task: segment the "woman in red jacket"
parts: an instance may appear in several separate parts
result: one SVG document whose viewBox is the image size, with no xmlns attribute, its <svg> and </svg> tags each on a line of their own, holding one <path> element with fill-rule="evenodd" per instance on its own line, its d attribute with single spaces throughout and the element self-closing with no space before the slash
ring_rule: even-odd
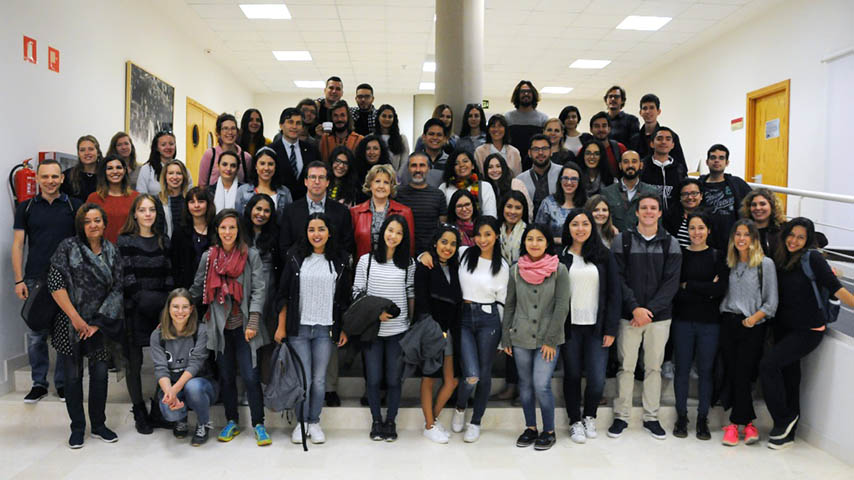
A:
<svg viewBox="0 0 854 480">
<path fill-rule="evenodd" d="M 396 192 L 397 183 L 393 168 L 389 165 L 376 165 L 368 171 L 362 191 L 370 195 L 370 199 L 351 208 L 350 212 L 354 231 L 354 237 L 356 249 L 356 259 L 371 251 L 385 218 L 396 214 L 401 215 L 406 219 L 408 226 L 411 251 L 415 251 L 414 246 L 414 218 L 410 208 L 391 199 Z"/>
</svg>

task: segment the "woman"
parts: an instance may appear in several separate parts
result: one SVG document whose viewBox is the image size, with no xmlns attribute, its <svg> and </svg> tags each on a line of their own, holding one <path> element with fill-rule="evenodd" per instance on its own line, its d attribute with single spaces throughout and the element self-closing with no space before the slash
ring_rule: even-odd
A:
<svg viewBox="0 0 854 480">
<path fill-rule="evenodd" d="M 457 145 L 458 149 L 465 151 L 473 158 L 475 150 L 486 143 L 486 117 L 481 105 L 477 104 L 467 104 L 465 108 L 463 116 L 464 122 L 460 132 L 460 138 Z"/>
<path fill-rule="evenodd" d="M 732 408 L 730 415 L 730 424 L 724 427 L 723 445 L 736 446 L 739 438 L 739 426 L 744 425 L 744 440 L 747 445 L 759 442 L 759 434 L 752 422 L 756 417 L 753 406 L 751 383 L 760 361 L 766 330 L 765 320 L 774 316 L 778 305 L 777 279 L 773 260 L 764 255 L 760 242 L 759 233 L 753 221 L 743 218 L 735 223 L 730 234 L 726 256 L 726 263 L 730 270 L 727 291 L 720 307 L 722 313 L 719 342 L 730 388 Z"/>
<path fill-rule="evenodd" d="M 480 214 L 477 203 L 473 195 L 468 190 L 458 190 L 452 195 L 449 203 L 447 219 L 448 223 L 457 228 L 460 234 L 460 246 L 474 246 L 474 242 L 475 232 L 474 225 Z"/>
<path fill-rule="evenodd" d="M 505 307 L 505 315 L 502 324 L 502 343 L 504 352 L 515 359 L 519 378 L 519 391 L 527 429 L 517 438 L 516 447 L 526 447 L 534 444 L 535 450 L 548 450 L 555 444 L 554 419 L 554 397 L 551 390 L 551 382 L 558 358 L 557 349 L 564 344 L 564 323 L 569 312 L 569 282 L 567 270 L 557 256 L 548 253 L 552 248 L 552 235 L 548 227 L 531 223 L 523 233 L 523 246 L 518 263 L 510 268 Z M 535 406 L 539 402 L 543 425 L 542 433 L 538 434 Z"/>
<path fill-rule="evenodd" d="M 150 153 L 148 161 L 140 167 L 135 189 L 140 193 L 147 193 L 153 195 L 159 195 L 161 187 L 160 182 L 161 174 L 166 163 L 176 158 L 175 136 L 170 132 L 161 131 L 156 134 L 152 141 Z M 188 184 L 192 187 L 192 179 L 188 177 L 189 180 Z"/>
<path fill-rule="evenodd" d="M 439 268 L 429 268 L 420 263 L 416 266 L 415 277 L 415 320 L 422 321 L 426 316 L 438 322 L 445 335 L 446 343 L 441 371 L 431 375 L 427 372 L 423 375 L 420 388 L 421 406 L 425 421 L 423 435 L 434 442 L 442 444 L 448 443 L 450 434 L 439 421 L 439 415 L 459 384 L 455 374 L 453 352 L 459 349 L 460 328 L 459 313 L 462 302 L 462 295 L 458 277 L 459 263 L 457 254 L 460 244 L 460 236 L 458 230 L 451 225 L 443 224 L 435 233 L 431 242 L 430 256 L 438 261 Z M 439 373 L 444 381 L 434 400 L 433 390 L 434 378 Z"/>
<path fill-rule="evenodd" d="M 505 160 L 499 153 L 494 153 L 487 156 L 484 162 L 484 176 L 486 181 L 490 183 L 497 199 L 501 199 L 505 194 L 512 190 L 518 191 L 522 193 L 526 200 L 528 211 L 533 211 L 533 204 L 528 193 L 527 189 L 522 181 L 514 177 Z"/>
<path fill-rule="evenodd" d="M 366 174 L 374 165 L 385 164 L 390 164 L 390 156 L 388 152 L 388 148 L 383 140 L 377 135 L 372 134 L 364 137 L 357 147 L 354 153 L 356 161 L 355 168 L 358 182 L 362 182 Z"/>
<path fill-rule="evenodd" d="M 613 224 L 610 213 L 610 208 L 605 198 L 601 195 L 597 194 L 590 197 L 584 207 L 587 211 L 591 212 L 599 236 L 606 248 L 610 249 L 612 243 L 619 230 Z"/>
<path fill-rule="evenodd" d="M 564 371 L 563 391 L 570 425 L 570 437 L 573 442 L 581 444 L 598 436 L 596 426 L 597 411 L 604 389 L 609 352 L 618 332 L 621 309 L 621 280 L 616 262 L 613 256 L 602 243 L 592 213 L 577 207 L 569 213 L 562 229 L 562 242 L 565 246 L 560 255 L 560 260 L 567 268 L 569 279 L 569 316 L 564 327 L 566 342 L 561 349 Z M 584 393 L 582 410 L 581 382 L 582 372 L 586 372 L 586 385 Z"/>
<path fill-rule="evenodd" d="M 720 302 L 728 287 L 729 273 L 724 257 L 719 251 L 709 247 L 707 243 L 711 233 L 711 226 L 707 216 L 701 213 L 691 213 L 688 218 L 690 245 L 682 250 L 682 263 L 679 289 L 674 300 L 673 320 L 671 330 L 675 366 L 674 387 L 676 402 L 677 420 L 673 431 L 674 437 L 683 438 L 687 437 L 687 400 L 692 362 L 696 360 L 698 378 L 698 402 L 696 428 L 696 437 L 701 440 L 709 440 L 711 436 L 708 425 L 708 415 L 713 389 L 713 371 L 720 333 Z"/>
<path fill-rule="evenodd" d="M 271 143 L 271 140 L 264 137 L 264 126 L 262 117 L 260 111 L 254 108 L 250 108 L 245 111 L 242 117 L 239 131 L 240 133 L 237 143 L 240 148 L 251 156 L 254 156 L 259 149 Z"/>
<path fill-rule="evenodd" d="M 362 188 L 363 192 L 371 195 L 368 200 L 349 209 L 354 230 L 354 239 L 356 247 L 356 257 L 359 258 L 374 249 L 380 239 L 380 231 L 385 219 L 395 215 L 400 215 L 405 218 L 408 231 L 409 250 L 414 251 L 414 221 L 412 212 L 410 208 L 391 199 L 396 192 L 396 178 L 390 165 L 381 164 L 373 167 L 368 171 Z"/>
<path fill-rule="evenodd" d="M 563 141 L 564 139 L 564 130 L 563 123 L 557 118 L 549 118 L 543 126 L 543 133 L 548 138 L 551 147 L 550 160 L 557 165 L 562 165 L 568 161 L 575 161 L 575 155 L 564 147 Z"/>
<path fill-rule="evenodd" d="M 400 341 L 410 326 L 410 315 L 414 310 L 414 276 L 415 266 L 411 256 L 412 248 L 408 220 L 398 213 L 386 217 L 381 226 L 378 239 L 373 250 L 360 256 L 357 264 L 353 286 L 353 297 L 365 291 L 370 296 L 382 297 L 392 301 L 401 311 L 396 318 L 385 312 L 380 315 L 380 325 L 377 338 L 371 342 L 363 342 L 365 369 L 367 380 L 367 395 L 372 417 L 371 440 L 392 442 L 397 439 L 395 419 L 398 412 L 401 394 L 401 363 L 397 360 L 401 353 Z M 388 408 L 384 421 L 380 407 L 380 384 L 384 378 L 387 388 L 386 404 Z"/>
<path fill-rule="evenodd" d="M 507 133 L 508 125 L 505 117 L 501 113 L 491 116 L 487 125 L 486 142 L 475 150 L 474 157 L 479 171 L 484 171 L 484 165 L 486 157 L 493 153 L 500 153 L 507 163 L 514 177 L 519 175 L 522 171 L 521 155 L 518 149 L 510 144 L 510 139 Z"/>
<path fill-rule="evenodd" d="M 310 383 L 301 411 L 297 414 L 300 421 L 308 424 L 306 434 L 313 444 L 325 443 L 325 435 L 319 423 L 325 394 L 327 368 L 333 349 L 344 346 L 348 341 L 347 336 L 341 329 L 341 317 L 349 302 L 349 282 L 348 253 L 336 249 L 336 233 L 329 218 L 324 213 L 314 213 L 309 216 L 305 231 L 299 242 L 286 253 L 284 269 L 275 299 L 278 320 L 274 338 L 280 344 L 285 338 L 299 357 L 304 368 L 306 378 Z M 297 425 L 292 434 L 292 442 L 303 443 L 301 426 Z"/>
<path fill-rule="evenodd" d="M 333 178 L 330 182 L 327 192 L 329 198 L 345 205 L 351 207 L 366 200 L 367 196 L 361 191 L 361 185 L 357 177 L 357 173 L 354 167 L 355 163 L 355 157 L 348 147 L 342 145 L 335 148 L 331 153 Z"/>
<path fill-rule="evenodd" d="M 125 162 L 115 155 L 109 155 L 99 165 L 97 171 L 98 186 L 96 191 L 89 195 L 87 202 L 96 204 L 102 207 L 106 213 L 109 226 L 105 231 L 104 237 L 111 242 L 115 243 L 118 237 L 121 226 L 125 223 L 134 200 L 139 194 L 135 191 L 131 190 Z"/>
<path fill-rule="evenodd" d="M 53 254 L 48 275 L 48 287 L 60 310 L 53 325 L 52 340 L 53 346 L 64 357 L 66 406 L 71 422 L 71 433 L 68 444 L 71 449 L 81 448 L 84 442 L 86 423 L 83 404 L 83 356 L 88 357 L 89 373 L 88 409 L 91 425 L 91 436 L 112 444 L 118 440 L 117 435 L 105 425 L 105 408 L 107 396 L 107 362 L 115 342 L 122 342 L 122 267 L 119 252 L 103 235 L 107 224 L 106 214 L 101 207 L 91 203 L 80 206 L 75 218 L 76 235 L 62 241 Z"/>
<path fill-rule="evenodd" d="M 207 366 L 208 351 L 207 346 L 207 330 L 204 325 L 200 325 L 198 315 L 193 305 L 189 291 L 181 287 L 170 292 L 160 316 L 159 326 L 150 335 L 151 356 L 156 380 L 160 389 L 158 396 L 159 409 L 163 417 L 176 423 L 174 433 L 177 438 L 185 438 L 189 431 L 188 420 L 188 410 L 192 409 L 197 415 L 197 423 L 190 445 L 197 447 L 205 443 L 208 437 L 210 407 L 216 402 L 218 386 L 213 380 Z"/>
<path fill-rule="evenodd" d="M 140 166 L 137 162 L 136 151 L 131 138 L 126 132 L 120 131 L 115 134 L 111 139 L 109 147 L 106 156 L 116 156 L 122 160 L 128 169 L 129 188 L 135 189 L 139 173 Z"/>
<path fill-rule="evenodd" d="M 96 138 L 91 135 L 84 135 L 78 139 L 77 144 L 78 163 L 63 172 L 64 178 L 61 187 L 61 192 L 85 202 L 90 195 L 97 190 L 97 167 L 101 160 L 102 156 L 99 144 Z"/>
<path fill-rule="evenodd" d="M 583 159 L 581 176 L 583 186 L 588 196 L 599 194 L 602 189 L 612 184 L 614 181 L 606 162 L 602 160 L 605 150 L 601 142 L 597 140 L 590 140 L 582 146 L 578 155 Z"/>
<path fill-rule="evenodd" d="M 448 104 L 438 104 L 435 108 L 431 117 L 441 120 L 445 126 L 447 134 L 446 142 L 442 149 L 446 152 L 449 153 L 455 150 L 457 142 L 460 137 L 453 132 L 453 110 Z M 424 149 L 422 140 L 420 136 L 416 143 L 415 151 L 420 151 Z"/>
<path fill-rule="evenodd" d="M 171 238 L 174 231 L 183 227 L 184 218 L 183 213 L 185 209 L 185 202 L 184 198 L 190 186 L 190 176 L 182 161 L 176 160 L 171 160 L 165 164 L 161 174 L 160 185 L 161 185 L 158 197 L 164 209 L 164 216 L 166 228 L 166 234 Z"/>
<path fill-rule="evenodd" d="M 251 155 L 247 152 L 237 143 L 238 135 L 238 130 L 236 118 L 232 114 L 224 113 L 217 117 L 215 130 L 217 138 L 217 145 L 206 151 L 202 156 L 199 166 L 199 186 L 215 185 L 220 175 L 219 166 L 219 158 L 225 152 L 232 152 L 237 162 L 236 177 L 241 184 L 249 178 L 248 168 L 251 162 Z"/>
<path fill-rule="evenodd" d="M 400 133 L 398 116 L 393 106 L 387 104 L 383 104 L 376 110 L 379 137 L 387 144 L 390 161 L 395 171 L 398 171 L 401 165 L 405 164 L 410 154 L 410 148 L 407 137 Z"/>
<path fill-rule="evenodd" d="M 151 194 L 140 194 L 132 204 L 130 214 L 122 228 L 117 243 L 122 263 L 126 334 L 124 353 L 127 359 L 126 378 L 127 389 L 132 403 L 136 430 L 141 434 L 151 434 L 154 426 L 165 426 L 158 409 L 154 404 L 150 415 L 146 408 L 142 390 L 141 371 L 143 360 L 142 348 L 148 346 L 149 338 L 159 322 L 159 316 L 168 293 L 174 288 L 169 239 L 163 229 L 163 222 L 158 221 L 158 202 Z"/>
<path fill-rule="evenodd" d="M 575 162 L 565 162 L 561 168 L 561 172 L 556 182 L 555 193 L 545 198 L 538 211 L 534 222 L 549 226 L 555 244 L 562 245 L 562 228 L 569 211 L 574 208 L 582 208 L 587 200 L 586 191 L 580 184 L 581 170 Z"/>
<path fill-rule="evenodd" d="M 482 181 L 470 154 L 461 150 L 455 150 L 450 155 L 446 163 L 443 176 L 443 183 L 438 187 L 445 195 L 448 202 L 455 191 L 462 189 L 468 190 L 474 197 L 482 214 L 495 217 L 497 211 L 495 194 L 489 182 Z"/>
<path fill-rule="evenodd" d="M 850 307 L 854 307 L 854 295 L 842 285 L 821 253 L 812 249 L 816 244 L 816 234 L 813 222 L 805 217 L 797 217 L 784 224 L 781 230 L 776 260 L 780 302 L 777 309 L 773 331 L 774 345 L 761 361 L 759 370 L 766 404 L 773 420 L 773 427 L 769 435 L 768 447 L 772 449 L 782 449 L 792 445 L 800 415 L 800 361 L 819 346 L 827 329 L 827 319 L 823 310 L 827 305 L 819 304 L 819 298 L 835 297 Z"/>
<path fill-rule="evenodd" d="M 286 186 L 279 184 L 279 179 L 276 174 L 277 158 L 276 152 L 271 147 L 260 147 L 253 157 L 249 182 L 239 186 L 236 194 L 235 209 L 242 213 L 250 199 L 257 194 L 263 194 L 269 196 L 273 201 L 277 220 L 283 218 L 284 210 L 287 205 L 294 202 L 290 191 Z"/>
<path fill-rule="evenodd" d="M 183 213 L 184 221 L 181 227 L 175 230 L 171 238 L 172 252 L 172 264 L 175 271 L 174 276 L 175 286 L 182 288 L 190 288 L 193 283 L 202 255 L 210 245 L 210 227 L 216 213 L 213 204 L 213 198 L 209 190 L 205 187 L 192 187 L 185 196 L 185 209 Z M 205 312 L 199 311 L 200 316 Z"/>
<path fill-rule="evenodd" d="M 261 318 L 269 332 L 273 332 L 275 328 L 275 321 L 273 307 L 275 297 L 272 292 L 276 290 L 281 269 L 279 249 L 279 229 L 277 223 L 277 214 L 274 208 L 274 201 L 267 194 L 255 194 L 245 206 L 242 215 L 247 245 L 257 250 L 261 258 L 267 292 L 264 309 Z"/>
<path fill-rule="evenodd" d="M 779 197 L 768 189 L 761 188 L 750 191 L 745 197 L 739 211 L 741 218 L 751 219 L 755 224 L 759 232 L 761 245 L 765 256 L 773 256 L 777 250 L 781 239 L 779 234 L 781 226 L 786 222 L 785 214 Z"/>
<path fill-rule="evenodd" d="M 522 239 L 522 234 L 526 228 L 530 210 L 528 206 L 527 199 L 522 193 L 515 190 L 512 190 L 502 197 L 499 209 L 502 213 L 502 219 L 500 237 L 501 255 L 508 265 L 516 263 L 520 254 Z"/>
<path fill-rule="evenodd" d="M 563 108 L 558 117 L 564 127 L 565 135 L 564 133 L 563 144 L 565 149 L 577 155 L 582 147 L 581 134 L 577 128 L 582 118 L 579 109 L 575 106 L 570 105 Z"/>
<path fill-rule="evenodd" d="M 218 212 L 213 222 L 213 245 L 202 255 L 201 263 L 190 291 L 194 300 L 208 306 L 206 317 L 208 339 L 207 348 L 215 352 L 221 382 L 222 396 L 227 423 L 217 436 L 220 442 L 229 442 L 239 433 L 236 379 L 238 368 L 244 383 L 257 445 L 266 446 L 272 443 L 264 425 L 264 413 L 259 371 L 257 363 L 257 349 L 270 342 L 267 331 L 260 323 L 265 300 L 265 281 L 262 261 L 256 249 L 248 246 L 245 239 L 246 234 L 241 226 L 238 213 L 231 208 Z"/>
<path fill-rule="evenodd" d="M 227 209 L 234 209 L 236 205 L 238 191 L 241 183 L 238 179 L 237 173 L 239 169 L 239 158 L 237 154 L 231 151 L 225 151 L 219 157 L 217 161 L 219 176 L 214 184 L 210 186 L 211 191 L 214 197 L 214 205 L 217 212 Z"/>
</svg>

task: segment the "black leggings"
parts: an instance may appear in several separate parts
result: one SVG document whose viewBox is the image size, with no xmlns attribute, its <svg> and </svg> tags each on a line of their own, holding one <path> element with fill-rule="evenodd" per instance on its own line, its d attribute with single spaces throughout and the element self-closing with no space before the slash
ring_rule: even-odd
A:
<svg viewBox="0 0 854 480">
<path fill-rule="evenodd" d="M 779 327 L 774 330 L 774 345 L 760 362 L 760 376 L 766 405 L 776 425 L 784 425 L 800 414 L 799 391 L 801 376 L 800 360 L 818 347 L 824 335 L 824 331 L 816 331 L 807 329 L 799 330 L 791 330 Z"/>
<path fill-rule="evenodd" d="M 133 405 L 137 405 L 144 404 L 141 382 L 141 369 L 143 361 L 143 347 L 134 345 L 129 345 L 124 348 L 124 352 L 127 360 L 126 377 L 127 388 Z"/>
</svg>

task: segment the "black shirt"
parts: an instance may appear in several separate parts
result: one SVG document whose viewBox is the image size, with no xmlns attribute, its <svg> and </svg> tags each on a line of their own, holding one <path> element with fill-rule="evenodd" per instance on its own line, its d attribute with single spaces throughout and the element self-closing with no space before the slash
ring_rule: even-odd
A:
<svg viewBox="0 0 854 480">
<path fill-rule="evenodd" d="M 429 250 L 431 240 L 438 226 L 440 216 L 447 216 L 447 206 L 445 194 L 437 188 L 431 186 L 421 189 L 414 188 L 408 184 L 398 188 L 396 198 L 394 199 L 413 210 L 416 254 Z"/>
<path fill-rule="evenodd" d="M 639 130 L 632 135 L 629 143 L 625 145 L 639 154 L 640 158 L 644 158 L 654 153 L 650 144 L 652 137 L 646 133 L 644 125 L 640 125 Z M 673 131 L 673 148 L 669 154 L 673 158 L 675 162 L 685 167 L 686 171 L 688 170 L 684 154 L 678 134 Z M 657 122 L 656 128 L 660 125 Z"/>
<path fill-rule="evenodd" d="M 722 252 L 709 248 L 699 252 L 683 249 L 680 283 L 679 289 L 674 299 L 674 321 L 693 321 L 705 323 L 717 323 L 720 317 L 719 308 L 720 303 L 728 288 L 729 271 L 725 263 L 725 256 Z M 681 287 L 682 282 L 686 284 L 685 289 Z M 717 275 L 718 281 L 713 281 Z"/>
<path fill-rule="evenodd" d="M 813 288 L 809 279 L 803 271 L 800 262 L 791 270 L 787 271 L 777 269 L 779 301 L 775 319 L 782 327 L 793 329 L 804 329 L 819 328 L 825 325 L 824 317 L 820 311 Z M 824 287 L 832 294 L 839 290 L 842 286 L 839 280 L 833 273 L 828 263 L 818 251 L 811 251 L 809 259 L 810 265 L 816 278 L 816 283 L 819 288 Z"/>
<path fill-rule="evenodd" d="M 609 121 L 610 129 L 609 138 L 613 139 L 625 145 L 629 145 L 632 135 L 639 130 L 639 119 L 633 115 L 620 111 L 615 118 L 611 118 L 609 114 Z"/>
<path fill-rule="evenodd" d="M 18 230 L 24 230 L 27 236 L 28 248 L 24 278 L 37 278 L 45 274 L 50 264 L 50 258 L 61 241 L 75 234 L 75 227 L 74 223 L 75 215 L 82 202 L 65 194 L 61 194 L 51 204 L 39 195 L 30 200 L 17 205 L 15 213 L 13 229 Z"/>
<path fill-rule="evenodd" d="M 71 181 L 71 175 L 72 167 L 64 171 L 64 180 L 60 188 L 61 192 L 79 200 L 83 203 L 86 202 L 90 194 L 96 191 L 97 185 L 97 176 L 93 173 L 80 172 L 80 180 L 79 191 L 74 191 Z"/>
</svg>

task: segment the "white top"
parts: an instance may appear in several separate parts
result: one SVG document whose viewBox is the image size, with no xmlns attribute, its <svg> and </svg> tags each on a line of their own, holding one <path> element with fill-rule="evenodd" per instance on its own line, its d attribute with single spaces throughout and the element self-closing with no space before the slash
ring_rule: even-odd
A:
<svg viewBox="0 0 854 480">
<path fill-rule="evenodd" d="M 483 180 L 480 181 L 479 200 L 480 207 L 479 209 L 480 215 L 489 215 L 497 218 L 497 205 L 494 191 L 489 183 Z M 451 196 L 459 189 L 454 185 L 449 185 L 443 182 L 438 188 L 445 194 L 447 202 L 450 202 Z"/>
<path fill-rule="evenodd" d="M 595 264 L 585 262 L 583 257 L 571 252 L 573 258 L 573 262 L 569 270 L 570 300 L 571 324 L 576 325 L 595 325 L 597 320 L 598 308 L 599 280 L 599 273 Z"/>
<path fill-rule="evenodd" d="M 367 295 L 382 297 L 392 301 L 401 311 L 400 315 L 381 323 L 378 336 L 383 337 L 392 336 L 406 331 L 409 327 L 409 319 L 408 300 L 414 298 L 414 284 L 415 262 L 410 260 L 409 267 L 405 270 L 398 268 L 392 260 L 385 263 L 379 263 L 368 252 L 360 257 L 356 269 L 352 292 L 356 294 L 367 289 Z M 371 262 L 369 278 L 367 272 L 369 256 Z"/>
<path fill-rule="evenodd" d="M 459 271 L 459 277 L 463 299 L 470 302 L 485 304 L 491 304 L 496 302 L 500 304 L 499 312 L 503 315 L 503 305 L 505 301 L 509 276 L 509 269 L 506 263 L 502 258 L 502 266 L 497 275 L 493 275 L 491 269 L 492 261 L 480 257 L 474 272 L 469 272 L 465 261 L 461 260 Z M 496 244 L 494 254 L 500 255 L 500 246 Z M 469 248 L 464 246 L 460 250 L 461 255 Z"/>
<path fill-rule="evenodd" d="M 568 150 L 576 154 L 579 152 L 582 147 L 582 143 L 580 139 L 580 135 L 574 137 L 570 136 L 565 137 L 564 143 L 564 147 Z"/>
<path fill-rule="evenodd" d="M 332 265 L 323 254 L 313 253 L 305 258 L 301 266 L 299 278 L 300 284 L 300 325 L 316 325 L 329 326 L 333 325 L 333 316 L 335 287 L 337 279 L 337 273 Z"/>
<path fill-rule="evenodd" d="M 235 208 L 238 186 L 237 178 L 235 178 L 230 188 L 227 189 L 223 184 L 221 177 L 217 179 L 214 203 L 217 213 L 226 208 Z"/>
</svg>

